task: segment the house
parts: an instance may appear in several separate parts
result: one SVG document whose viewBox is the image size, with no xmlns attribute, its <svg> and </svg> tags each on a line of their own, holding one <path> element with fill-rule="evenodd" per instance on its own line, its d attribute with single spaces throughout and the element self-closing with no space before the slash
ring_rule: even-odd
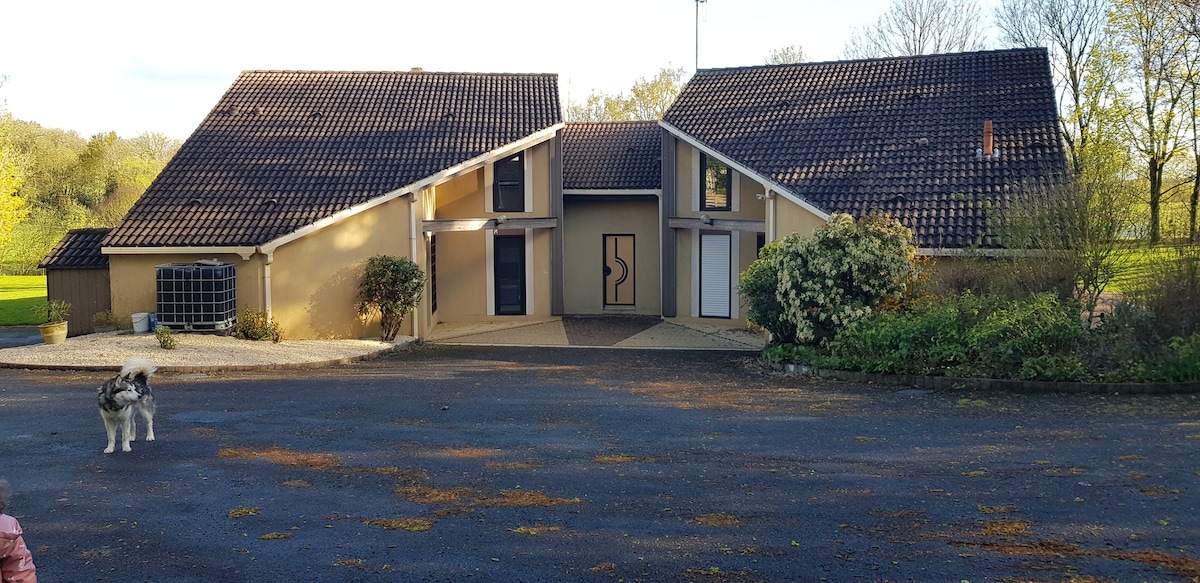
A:
<svg viewBox="0 0 1200 583">
<path fill-rule="evenodd" d="M 429 277 L 422 302 L 402 333 L 421 337 L 442 322 L 535 321 L 568 314 L 631 314 L 741 325 L 745 319 L 737 289 L 739 276 L 766 243 L 795 232 L 809 234 L 835 213 L 888 212 L 912 229 L 922 253 L 943 258 L 1000 246 L 990 228 L 991 212 L 1067 177 L 1047 53 L 1039 48 L 944 55 L 702 70 L 691 79 L 660 122 L 563 123 L 555 75 L 406 72 L 255 71 L 242 74 L 121 223 L 102 240 L 111 271 L 112 309 L 120 318 L 161 304 L 159 273 L 168 266 L 217 265 L 235 284 L 237 306 L 268 312 L 291 338 L 373 336 L 379 326 L 359 318 L 354 308 L 358 273 L 368 257 L 379 254 L 410 257 Z"/>
<path fill-rule="evenodd" d="M 664 116 L 663 199 L 668 230 L 663 236 L 663 316 L 741 319 L 736 281 L 763 244 L 794 232 L 810 233 L 834 213 L 886 212 L 912 229 L 920 254 L 953 258 L 972 248 L 993 249 L 1001 246 L 989 224 L 993 211 L 1068 177 L 1047 53 L 1043 48 L 970 53 L 705 70 L 696 73 Z"/>
<path fill-rule="evenodd" d="M 562 127 L 556 75 L 405 72 L 251 71 L 241 74 L 144 195 L 101 244 L 110 261 L 113 312 L 120 317 L 155 311 L 157 267 L 206 261 L 227 266 L 235 275 L 237 306 L 268 312 L 291 338 L 360 337 L 377 334 L 378 326 L 358 319 L 355 309 L 357 278 L 365 259 L 378 254 L 410 257 L 426 271 L 430 282 L 417 315 L 407 319 L 407 334 L 419 336 L 437 322 L 494 317 L 538 318 L 561 312 L 561 137 Z"/>
</svg>

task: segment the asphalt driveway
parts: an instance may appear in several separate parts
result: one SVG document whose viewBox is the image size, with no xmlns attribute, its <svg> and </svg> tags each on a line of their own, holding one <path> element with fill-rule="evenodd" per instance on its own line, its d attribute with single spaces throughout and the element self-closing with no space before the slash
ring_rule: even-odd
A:
<svg viewBox="0 0 1200 583">
<path fill-rule="evenodd" d="M 0 370 L 0 471 L 18 491 L 9 511 L 20 519 L 44 581 L 852 581 L 1195 581 L 1200 575 L 1200 401 L 1194 396 L 1080 396 L 908 391 L 775 375 L 744 353 L 430 346 L 377 360 L 319 370 L 157 376 L 154 384 L 159 407 L 155 443 L 134 442 L 134 452 L 103 455 L 104 432 L 95 409 L 94 388 L 107 377 L 100 373 Z"/>
</svg>

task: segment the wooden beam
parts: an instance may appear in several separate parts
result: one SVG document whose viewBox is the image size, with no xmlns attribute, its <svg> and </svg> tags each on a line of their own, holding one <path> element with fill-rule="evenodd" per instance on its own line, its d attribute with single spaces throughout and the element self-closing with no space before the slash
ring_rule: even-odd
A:
<svg viewBox="0 0 1200 583">
<path fill-rule="evenodd" d="M 753 232 L 765 232 L 766 226 L 766 220 L 724 219 L 712 219 L 710 223 L 705 223 L 698 218 L 670 217 L 668 221 L 668 227 L 675 229 L 708 229 L 724 231 Z"/>
<path fill-rule="evenodd" d="M 554 228 L 558 227 L 558 218 L 550 218 L 508 219 L 503 223 L 497 223 L 496 219 L 460 219 L 426 220 L 422 222 L 422 231 L 427 232 L 470 231 L 493 229 L 520 229 L 531 228 L 535 229 Z"/>
</svg>

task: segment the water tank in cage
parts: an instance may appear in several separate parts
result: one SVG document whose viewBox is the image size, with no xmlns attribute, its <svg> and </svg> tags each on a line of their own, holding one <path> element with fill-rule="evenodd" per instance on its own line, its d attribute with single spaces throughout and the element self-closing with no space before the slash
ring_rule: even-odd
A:
<svg viewBox="0 0 1200 583">
<path fill-rule="evenodd" d="M 237 323 L 236 290 L 236 269 L 234 265 L 214 260 L 203 260 L 192 263 L 178 263 L 156 266 L 156 294 L 157 322 L 176 331 L 222 331 L 232 329 Z"/>
</svg>

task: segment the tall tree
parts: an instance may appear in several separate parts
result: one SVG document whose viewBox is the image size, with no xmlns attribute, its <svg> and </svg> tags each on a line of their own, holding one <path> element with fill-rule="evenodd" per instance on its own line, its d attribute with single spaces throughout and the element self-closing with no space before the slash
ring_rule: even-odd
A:
<svg viewBox="0 0 1200 583">
<path fill-rule="evenodd" d="M 1001 42 L 1010 46 L 1025 47 L 1048 47 L 1057 88 L 1064 136 L 1075 172 L 1082 172 L 1081 152 L 1086 149 L 1105 108 L 1111 103 L 1114 92 L 1115 75 L 1111 60 L 1103 57 L 1102 52 L 1108 43 L 1106 26 L 1109 9 L 1109 0 L 1002 0 L 994 15 Z"/>
<path fill-rule="evenodd" d="M 800 45 L 791 45 L 774 49 L 773 48 L 765 60 L 765 64 L 769 65 L 796 64 L 805 62 L 806 58 L 803 50 Z"/>
<path fill-rule="evenodd" d="M 592 90 L 584 104 L 571 103 L 566 110 L 566 121 L 619 121 L 660 119 L 682 89 L 685 72 L 684 68 L 662 68 L 653 78 L 641 77 L 632 86 L 628 96 L 624 93 L 610 95 Z"/>
<path fill-rule="evenodd" d="M 844 50 L 844 58 L 852 59 L 920 55 L 981 50 L 986 48 L 988 31 L 976 0 L 894 0 L 888 10 L 873 24 L 854 31 Z"/>
<path fill-rule="evenodd" d="M 1200 45 L 1200 0 L 1178 0 L 1174 5 L 1179 14 L 1179 23 L 1185 36 L 1185 63 L 1188 81 L 1187 87 L 1188 111 L 1189 117 L 1193 159 L 1192 187 L 1188 203 L 1188 242 L 1193 243 L 1200 243 L 1200 226 L 1198 222 L 1200 211 L 1200 108 Z"/>
<path fill-rule="evenodd" d="M 17 193 L 24 179 L 22 166 L 19 161 L 16 151 L 11 146 L 8 138 L 9 130 L 12 120 L 9 114 L 0 111 L 0 246 L 7 244 L 10 239 L 10 233 L 29 213 L 24 199 Z"/>
<path fill-rule="evenodd" d="M 1150 241 L 1155 244 L 1161 240 L 1161 211 L 1163 198 L 1168 189 L 1165 184 L 1165 169 L 1170 161 L 1185 148 L 1181 138 L 1187 116 L 1181 112 L 1188 83 L 1186 67 L 1186 39 L 1179 21 L 1179 12 L 1172 9 L 1172 0 L 1114 0 L 1114 9 L 1110 18 L 1111 31 L 1130 56 L 1130 106 L 1132 115 L 1126 117 L 1126 135 L 1131 148 L 1144 156 L 1149 187 L 1147 199 L 1150 213 L 1149 226 Z"/>
</svg>

